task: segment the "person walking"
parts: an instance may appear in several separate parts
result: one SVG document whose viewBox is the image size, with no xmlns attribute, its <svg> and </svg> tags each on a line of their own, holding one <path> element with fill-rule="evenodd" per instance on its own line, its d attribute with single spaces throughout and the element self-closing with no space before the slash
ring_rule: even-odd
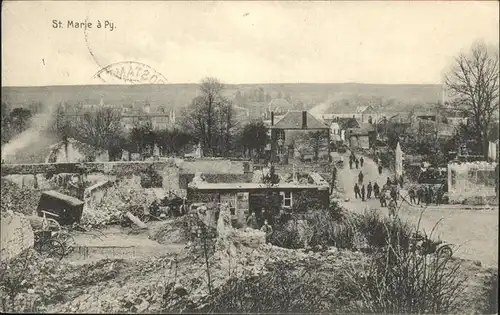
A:
<svg viewBox="0 0 500 315">
<path fill-rule="evenodd" d="M 379 196 L 380 203 L 381 207 L 385 207 L 387 206 L 386 201 L 386 197 L 384 192 L 382 192 Z"/>
<path fill-rule="evenodd" d="M 351 156 L 349 160 L 349 166 L 351 170 L 353 167 L 353 161 Z"/>
<path fill-rule="evenodd" d="M 419 206 L 421 202 L 424 202 L 424 193 L 422 187 L 420 187 L 422 186 L 418 187 L 417 194 L 417 203 Z"/>
<path fill-rule="evenodd" d="M 428 204 L 431 204 L 433 201 L 434 197 L 433 192 L 433 190 L 430 185 L 428 188 Z"/>
<path fill-rule="evenodd" d="M 395 187 L 393 186 L 391 189 L 390 193 L 390 197 L 391 201 L 392 201 L 396 202 L 396 206 L 397 204 L 397 192 Z"/>
<path fill-rule="evenodd" d="M 389 216 L 391 217 L 395 217 L 396 213 L 396 209 L 397 205 L 395 200 L 390 200 L 388 208 L 389 208 Z"/>
<path fill-rule="evenodd" d="M 370 180 L 367 186 L 367 199 L 370 199 L 371 198 L 372 190 L 372 185 Z"/>
<path fill-rule="evenodd" d="M 380 188 L 377 183 L 376 181 L 373 186 L 374 197 L 377 198 L 379 198 Z"/>
<path fill-rule="evenodd" d="M 378 166 L 378 170 L 380 176 L 382 173 L 382 165 L 380 164 Z"/>
<path fill-rule="evenodd" d="M 359 167 L 359 161 L 356 157 L 355 161 L 355 165 L 357 170 Z"/>
<path fill-rule="evenodd" d="M 360 161 L 360 166 L 363 167 L 364 162 L 364 158 L 362 157 L 360 157 L 359 163 Z"/>
<path fill-rule="evenodd" d="M 362 201 L 365 201 L 365 185 L 362 185 L 361 191 L 361 195 Z"/>
<path fill-rule="evenodd" d="M 354 188 L 355 197 L 357 200 L 358 196 L 361 197 L 360 193 L 360 189 L 357 183 L 355 183 Z"/>
<path fill-rule="evenodd" d="M 415 204 L 416 203 L 415 192 L 414 188 L 412 186 L 409 190 L 408 195 L 409 193 L 410 202 L 411 204 Z"/>
<path fill-rule="evenodd" d="M 360 185 L 363 184 L 363 180 L 364 176 L 361 170 L 358 175 L 358 182 Z"/>
</svg>

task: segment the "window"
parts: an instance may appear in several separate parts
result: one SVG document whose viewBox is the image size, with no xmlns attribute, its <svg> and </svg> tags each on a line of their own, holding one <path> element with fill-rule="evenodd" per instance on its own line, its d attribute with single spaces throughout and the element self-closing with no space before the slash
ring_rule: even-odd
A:
<svg viewBox="0 0 500 315">
<path fill-rule="evenodd" d="M 288 192 L 290 191 L 286 192 L 280 192 L 280 194 L 282 197 L 282 206 L 284 207 L 291 208 L 292 206 L 292 192 Z"/>
<path fill-rule="evenodd" d="M 236 206 L 236 202 L 237 202 L 236 198 L 236 194 L 221 194 L 220 197 L 220 203 L 223 204 L 228 204 L 230 209 L 231 215 L 233 215 L 235 214 Z"/>
</svg>

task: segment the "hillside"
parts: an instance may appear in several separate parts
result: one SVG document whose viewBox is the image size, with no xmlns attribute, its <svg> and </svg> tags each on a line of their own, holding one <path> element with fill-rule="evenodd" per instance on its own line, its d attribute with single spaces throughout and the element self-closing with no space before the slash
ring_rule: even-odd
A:
<svg viewBox="0 0 500 315">
<path fill-rule="evenodd" d="M 320 103 L 329 103 L 347 100 L 357 103 L 367 99 L 392 106 L 398 104 L 425 104 L 438 101 L 441 96 L 441 85 L 427 85 L 394 85 L 366 84 L 351 83 L 332 84 L 255 84 L 227 85 L 226 94 L 233 100 L 238 90 L 241 94 L 247 94 L 247 98 L 240 105 L 244 106 L 251 101 L 252 96 L 257 102 L 257 92 L 261 87 L 265 95 L 265 99 L 285 97 L 293 104 L 302 103 L 304 107 L 309 109 Z M 197 84 L 168 84 L 164 85 L 97 85 L 29 87 L 2 87 L 2 101 L 8 104 L 11 108 L 18 107 L 26 107 L 34 103 L 40 102 L 45 105 L 58 103 L 64 101 L 68 104 L 79 103 L 83 104 L 98 103 L 102 96 L 105 103 L 112 104 L 140 104 L 148 101 L 153 106 L 160 106 L 173 109 L 186 106 L 197 94 L 198 88 Z M 267 105 L 267 101 L 261 98 L 260 103 Z"/>
</svg>

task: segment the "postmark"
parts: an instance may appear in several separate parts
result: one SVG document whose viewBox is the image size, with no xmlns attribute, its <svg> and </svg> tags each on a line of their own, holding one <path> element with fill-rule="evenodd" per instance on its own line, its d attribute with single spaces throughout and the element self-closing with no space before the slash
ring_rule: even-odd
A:
<svg viewBox="0 0 500 315">
<path fill-rule="evenodd" d="M 163 75 L 148 65 L 137 61 L 130 61 L 132 60 L 118 62 L 109 64 L 104 63 L 99 60 L 91 48 L 89 41 L 89 34 L 87 29 L 84 29 L 85 42 L 90 55 L 100 70 L 95 73 L 92 78 L 99 79 L 103 82 L 110 83 L 116 82 L 117 83 L 140 84 L 166 84 L 168 81 Z"/>
<path fill-rule="evenodd" d="M 105 82 L 110 82 L 116 79 L 126 83 L 137 84 L 166 84 L 167 82 L 166 78 L 161 74 L 148 65 L 139 62 L 131 61 L 124 61 L 122 62 L 114 63 L 100 69 L 94 76 L 94 78 L 98 78 Z"/>
</svg>

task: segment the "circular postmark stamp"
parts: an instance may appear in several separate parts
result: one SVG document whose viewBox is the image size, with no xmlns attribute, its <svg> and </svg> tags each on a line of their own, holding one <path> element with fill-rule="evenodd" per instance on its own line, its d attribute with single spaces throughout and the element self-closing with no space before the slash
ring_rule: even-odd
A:
<svg viewBox="0 0 500 315">
<path fill-rule="evenodd" d="M 91 77 L 95 79 L 99 79 L 103 82 L 110 83 L 146 84 L 165 84 L 168 82 L 162 74 L 146 64 L 135 61 L 122 61 L 109 64 L 109 62 L 104 62 L 99 58 L 96 55 L 91 47 L 89 39 L 89 33 L 86 27 L 84 31 L 85 42 L 90 55 L 92 59 L 100 69 Z"/>
<path fill-rule="evenodd" d="M 101 80 L 105 82 L 111 82 L 115 80 L 118 80 L 122 82 L 134 84 L 166 84 L 167 82 L 166 78 L 156 70 L 145 64 L 133 61 L 122 61 L 124 62 L 113 63 L 99 70 L 93 77 Z"/>
</svg>

